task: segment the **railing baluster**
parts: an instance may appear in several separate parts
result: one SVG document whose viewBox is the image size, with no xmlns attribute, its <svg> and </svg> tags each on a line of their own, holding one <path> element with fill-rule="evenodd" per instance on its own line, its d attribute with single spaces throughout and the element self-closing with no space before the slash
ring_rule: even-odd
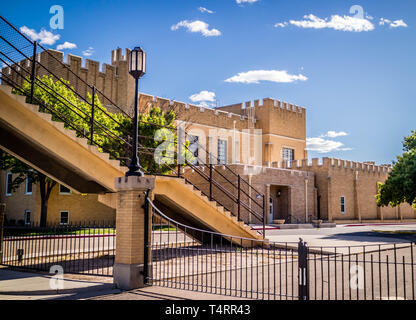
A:
<svg viewBox="0 0 416 320">
<path fill-rule="evenodd" d="M 93 145 L 94 143 L 94 122 L 95 104 L 95 86 L 92 86 L 92 92 L 91 109 L 90 127 L 90 145 Z"/>
<path fill-rule="evenodd" d="M 31 84 L 30 95 L 29 100 L 32 105 L 33 103 L 34 89 L 36 78 L 36 73 L 35 75 L 36 69 L 36 63 L 37 45 L 37 41 L 35 41 L 34 40 L 33 47 L 32 65 L 30 78 Z"/>
</svg>

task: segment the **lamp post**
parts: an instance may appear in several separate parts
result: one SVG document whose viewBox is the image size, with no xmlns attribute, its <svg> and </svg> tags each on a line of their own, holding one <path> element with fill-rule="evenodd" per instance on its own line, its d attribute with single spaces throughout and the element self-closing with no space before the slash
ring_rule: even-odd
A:
<svg viewBox="0 0 416 320">
<path fill-rule="evenodd" d="M 139 79 L 145 74 L 146 70 L 146 54 L 140 47 L 136 47 L 130 52 L 129 68 L 129 72 L 135 80 L 135 93 L 134 108 L 133 131 L 133 137 L 132 156 L 128 171 L 125 176 L 143 176 L 144 174 L 141 168 L 137 148 L 138 150 L 138 83 Z"/>
</svg>

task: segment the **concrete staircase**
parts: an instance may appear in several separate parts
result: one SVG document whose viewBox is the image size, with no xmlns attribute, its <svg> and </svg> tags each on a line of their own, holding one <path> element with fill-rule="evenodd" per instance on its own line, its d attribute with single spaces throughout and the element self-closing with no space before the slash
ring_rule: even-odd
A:
<svg viewBox="0 0 416 320">
<path fill-rule="evenodd" d="M 76 137 L 75 131 L 64 128 L 64 123 L 52 120 L 51 114 L 39 112 L 39 106 L 25 103 L 26 97 L 14 94 L 10 86 L 0 85 L 0 147 L 17 158 L 62 184 L 80 193 L 95 193 L 100 194 L 99 199 L 102 203 L 114 208 L 116 204 L 115 179 L 124 175 L 127 169 L 121 166 L 119 161 L 111 160 L 109 154 L 100 152 L 98 147 L 89 145 L 87 139 Z M 155 200 L 167 209 L 174 219 L 194 226 L 224 234 L 256 240 L 262 240 L 262 236 L 234 216 L 215 201 L 211 201 L 192 185 L 185 183 L 185 179 L 157 176 L 154 190 Z M 244 240 L 242 245 L 249 245 L 250 240 Z M 236 244 L 241 244 L 241 240 L 233 239 Z"/>
</svg>

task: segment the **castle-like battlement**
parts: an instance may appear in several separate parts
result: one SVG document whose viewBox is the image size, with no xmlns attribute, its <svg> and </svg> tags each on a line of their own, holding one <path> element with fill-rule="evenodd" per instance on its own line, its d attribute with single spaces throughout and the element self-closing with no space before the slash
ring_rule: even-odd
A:
<svg viewBox="0 0 416 320">
<path fill-rule="evenodd" d="M 391 167 L 381 165 L 383 166 L 360 162 L 325 157 L 321 159 L 317 158 L 313 158 L 311 162 L 307 159 L 291 161 L 273 162 L 271 167 L 280 168 L 284 168 L 289 169 L 310 171 L 314 171 L 314 169 L 335 169 L 344 170 L 359 171 L 364 173 L 381 174 L 387 175 L 392 171 Z"/>
<path fill-rule="evenodd" d="M 260 108 L 266 106 L 272 106 L 276 108 L 276 110 L 283 111 L 289 111 L 302 114 L 305 113 L 305 108 L 301 107 L 297 105 L 282 101 L 270 98 L 265 98 L 261 100 L 247 101 L 247 102 L 224 106 L 217 108 L 218 109 L 224 108 L 227 109 L 232 109 L 238 111 L 241 113 L 245 113 L 248 109 L 253 108 Z"/>
<path fill-rule="evenodd" d="M 134 95 L 134 80 L 128 73 L 128 57 L 131 51 L 126 48 L 123 55 L 123 49 L 119 48 L 111 52 L 111 64 L 103 63 L 90 59 L 85 59 L 79 56 L 71 54 L 64 55 L 64 52 L 56 50 L 50 49 L 37 54 L 36 59 L 36 75 L 41 76 L 52 73 L 58 78 L 62 78 L 69 81 L 70 83 L 80 95 L 85 97 L 90 91 L 86 83 L 94 86 L 107 97 L 110 101 L 105 101 L 101 101 L 106 105 L 111 105 L 111 101 L 124 110 L 129 112 L 132 107 Z M 2 68 L 2 73 L 11 77 L 13 81 L 20 85 L 23 80 L 21 75 L 28 76 L 31 69 L 31 56 L 9 67 Z"/>
<path fill-rule="evenodd" d="M 152 106 L 163 108 L 169 106 L 177 111 L 182 112 L 189 112 L 193 114 L 197 112 L 206 113 L 212 113 L 215 117 L 240 121 L 247 121 L 248 117 L 243 115 L 223 110 L 196 105 L 174 100 L 169 99 L 161 97 L 140 93 L 140 101 L 141 109 L 144 110 Z"/>
</svg>

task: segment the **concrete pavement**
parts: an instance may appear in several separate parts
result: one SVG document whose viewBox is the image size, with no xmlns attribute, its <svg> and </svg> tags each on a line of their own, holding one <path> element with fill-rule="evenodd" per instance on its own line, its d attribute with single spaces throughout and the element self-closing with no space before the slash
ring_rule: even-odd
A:
<svg viewBox="0 0 416 320">
<path fill-rule="evenodd" d="M 214 294 L 154 286 L 130 291 L 122 291 L 114 287 L 112 277 L 97 277 L 78 275 L 64 275 L 63 284 L 63 288 L 58 290 L 51 288 L 52 275 L 46 274 L 14 271 L 0 266 L 0 300 L 87 300 L 91 299 L 98 300 L 247 300 L 244 298 L 232 297 L 224 295 L 218 295 Z"/>
</svg>

